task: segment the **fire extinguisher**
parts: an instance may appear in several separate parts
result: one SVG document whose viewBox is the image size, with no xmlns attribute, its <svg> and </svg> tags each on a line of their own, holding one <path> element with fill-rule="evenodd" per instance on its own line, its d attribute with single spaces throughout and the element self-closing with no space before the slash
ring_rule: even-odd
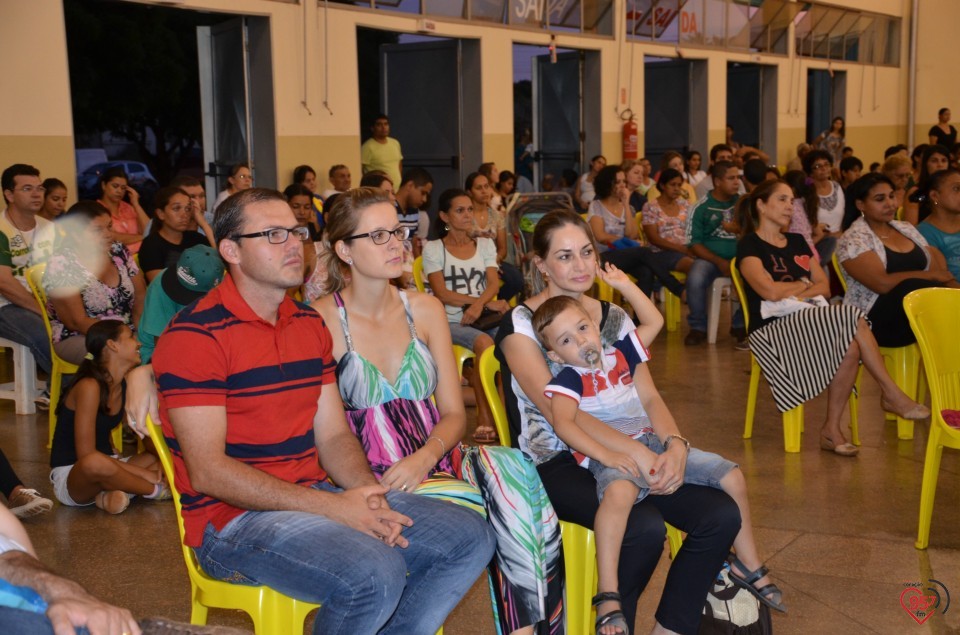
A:
<svg viewBox="0 0 960 635">
<path fill-rule="evenodd" d="M 626 111 L 631 113 L 623 125 L 622 132 L 622 156 L 623 160 L 638 159 L 638 127 L 634 120 L 632 112 Z"/>
</svg>

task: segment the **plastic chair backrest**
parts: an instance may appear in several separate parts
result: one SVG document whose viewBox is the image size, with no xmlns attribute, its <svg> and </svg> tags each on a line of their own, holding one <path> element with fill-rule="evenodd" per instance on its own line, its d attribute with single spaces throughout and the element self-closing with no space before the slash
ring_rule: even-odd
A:
<svg viewBox="0 0 960 635">
<path fill-rule="evenodd" d="M 919 345 L 931 394 L 931 404 L 934 411 L 933 420 L 939 423 L 943 419 L 938 415 L 941 409 L 960 410 L 960 333 L 957 328 L 957 317 L 960 312 L 960 289 L 942 288 L 928 288 L 913 291 L 904 298 L 904 309 Z M 960 431 L 950 429 L 952 434 L 960 434 Z"/>
<path fill-rule="evenodd" d="M 842 290 L 846 293 L 848 289 L 846 273 L 839 261 L 836 251 L 833 252 L 831 259 L 832 267 L 840 283 Z"/>
<path fill-rule="evenodd" d="M 52 328 L 47 309 L 47 297 L 42 282 L 46 267 L 45 263 L 30 267 L 26 270 L 25 275 L 30 288 L 41 307 L 41 313 L 47 334 L 48 338 L 52 338 Z"/>
<path fill-rule="evenodd" d="M 749 331 L 749 318 L 750 318 L 744 284 L 745 283 L 739 271 L 737 264 L 737 259 L 733 258 L 730 263 L 730 276 L 740 302 L 744 319 L 745 328 Z"/>
<path fill-rule="evenodd" d="M 183 555 L 191 578 L 201 574 L 193 549 L 184 544 L 184 527 L 181 509 L 180 494 L 175 485 L 174 467 L 169 447 L 163 435 L 161 426 L 154 423 L 148 415 L 146 425 L 171 490 L 175 508 L 179 534 Z"/>
<path fill-rule="evenodd" d="M 423 277 L 423 263 L 422 256 L 418 256 L 414 261 L 412 271 L 415 284 L 418 291 L 422 293 L 425 292 L 425 285 Z"/>
<path fill-rule="evenodd" d="M 481 385 L 491 411 L 501 444 L 505 447 L 511 447 L 512 441 L 505 407 L 497 389 L 496 376 L 500 371 L 500 364 L 494 355 L 495 347 L 491 346 L 484 350 L 479 359 L 479 369 Z"/>
</svg>

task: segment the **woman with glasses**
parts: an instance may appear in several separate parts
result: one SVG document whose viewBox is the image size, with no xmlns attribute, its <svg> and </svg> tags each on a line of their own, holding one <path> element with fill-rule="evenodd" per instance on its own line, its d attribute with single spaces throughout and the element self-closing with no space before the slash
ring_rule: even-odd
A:
<svg viewBox="0 0 960 635">
<path fill-rule="evenodd" d="M 253 180 L 252 173 L 247 163 L 239 163 L 231 167 L 227 181 L 227 187 L 218 194 L 213 207 L 214 211 L 224 200 L 234 193 L 251 188 L 253 185 Z"/>
<path fill-rule="evenodd" d="M 112 224 L 112 240 L 125 246 L 132 255 L 139 251 L 145 230 L 150 219 L 139 203 L 139 193 L 129 185 L 127 175 L 121 166 L 114 166 L 104 171 L 100 176 L 101 197 L 96 201 L 110 213 Z"/>
<path fill-rule="evenodd" d="M 818 198 L 817 221 L 823 230 L 822 236 L 816 244 L 818 254 L 821 263 L 829 263 L 836 247 L 836 243 L 842 232 L 845 207 L 845 200 L 842 187 L 833 178 L 833 156 L 829 151 L 822 150 L 813 150 L 805 155 L 802 161 L 804 171 L 812 181 Z"/>
<path fill-rule="evenodd" d="M 401 243 L 410 230 L 400 224 L 395 208 L 384 192 L 371 188 L 361 188 L 341 194 L 328 210 L 325 265 L 332 293 L 314 303 L 331 332 L 338 384 L 350 426 L 360 440 L 374 473 L 388 488 L 446 499 L 466 506 L 489 517 L 498 534 L 496 601 L 501 622 L 499 632 L 531 632 L 530 625 L 550 617 L 562 624 L 559 548 L 555 529 L 542 527 L 550 536 L 537 535 L 537 524 L 552 514 L 540 507 L 546 499 L 533 468 L 514 449 L 495 447 L 462 451 L 459 444 L 467 427 L 453 352 L 447 312 L 436 298 L 399 289 L 389 283 L 401 270 Z M 441 218 L 451 226 L 450 231 L 465 247 L 472 208 L 465 192 L 451 189 L 440 196 Z M 450 243 L 465 273 L 481 266 L 480 277 L 497 275 L 495 265 L 474 260 Z M 550 580 L 535 572 L 536 551 L 550 545 L 544 569 Z M 482 238 L 484 252 L 491 258 L 495 250 L 490 240 Z M 443 241 L 434 241 L 433 251 L 444 248 Z M 513 491 L 513 484 L 524 484 L 523 491 Z M 463 475 L 456 465 L 462 454 Z M 433 273 L 442 286 L 442 271 Z M 548 597 L 542 602 L 541 585 Z"/>
<path fill-rule="evenodd" d="M 444 305 L 453 343 L 473 351 L 478 359 L 483 351 L 492 346 L 496 330 L 496 315 L 501 315 L 509 310 L 509 303 L 496 297 L 500 284 L 496 245 L 492 239 L 475 235 L 474 206 L 466 190 L 450 189 L 443 192 L 439 199 L 438 215 L 440 240 L 427 242 L 423 250 L 423 269 L 433 293 Z M 490 410 L 482 390 L 476 368 L 464 372 L 476 392 L 478 423 L 474 438 L 479 443 L 494 443 L 497 439 Z"/>
<path fill-rule="evenodd" d="M 671 275 L 670 268 L 654 255 L 650 248 L 640 245 L 641 236 L 634 209 L 629 204 L 625 176 L 619 166 L 609 166 L 601 169 L 594 181 L 597 198 L 590 204 L 586 219 L 600 246 L 602 261 L 611 263 L 637 280 L 637 284 L 648 296 L 653 290 L 655 277 L 677 297 L 683 293 L 684 285 Z"/>
<path fill-rule="evenodd" d="M 57 355 L 78 366 L 86 354 L 85 335 L 90 326 L 101 320 L 110 319 L 120 320 L 132 328 L 139 323 L 145 294 L 145 283 L 142 273 L 127 248 L 122 244 L 113 240 L 112 217 L 105 207 L 94 201 L 80 201 L 69 209 L 59 222 L 63 228 L 63 240 L 48 261 L 42 282 L 47 296 L 47 309 L 51 323 L 53 347 Z"/>
</svg>

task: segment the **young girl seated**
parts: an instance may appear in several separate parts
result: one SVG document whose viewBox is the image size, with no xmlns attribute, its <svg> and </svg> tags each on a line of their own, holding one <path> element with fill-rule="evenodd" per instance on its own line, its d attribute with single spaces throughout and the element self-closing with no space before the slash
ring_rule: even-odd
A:
<svg viewBox="0 0 960 635">
<path fill-rule="evenodd" d="M 128 371 L 140 363 L 139 344 L 128 326 L 117 320 L 102 320 L 88 328 L 85 339 L 87 353 L 68 391 L 60 403 L 51 453 L 51 479 L 57 499 L 64 505 L 83 506 L 93 504 L 111 514 L 119 514 L 127 508 L 134 494 L 153 499 L 170 499 L 170 491 L 163 480 L 161 467 L 155 455 L 143 453 L 127 458 L 119 458 L 120 450 L 111 446 L 111 431 L 123 421 L 126 384 L 123 378 Z"/>
<path fill-rule="evenodd" d="M 653 340 L 663 323 L 649 298 L 620 271 L 608 264 L 606 271 L 599 269 L 600 277 L 632 304 L 640 326 L 610 348 L 602 350 L 599 330 L 578 301 L 563 294 L 546 300 L 533 315 L 532 325 L 551 360 L 564 366 L 548 385 L 544 393 L 551 398 L 552 424 L 560 439 L 590 459 L 588 467 L 596 479 L 600 505 L 594 522 L 598 564 L 599 592 L 593 601 L 598 607 L 597 634 L 610 635 L 630 632 L 621 610 L 617 569 L 623 535 L 631 507 L 651 493 L 651 485 L 669 486 L 663 493 L 671 493 L 684 483 L 720 488 L 730 495 L 739 506 L 743 525 L 733 544 L 737 555 L 731 559 L 730 579 L 751 592 L 767 606 L 785 612 L 780 589 L 767 579 L 768 569 L 761 564 L 754 542 L 744 477 L 735 464 L 715 454 L 690 448 L 689 442 L 683 438 L 657 390 L 645 363 L 649 358 L 645 344 Z M 639 461 L 601 442 L 576 422 L 578 408 L 643 444 L 651 451 Z M 679 463 L 682 476 L 673 483 L 658 483 L 668 453 Z"/>
</svg>

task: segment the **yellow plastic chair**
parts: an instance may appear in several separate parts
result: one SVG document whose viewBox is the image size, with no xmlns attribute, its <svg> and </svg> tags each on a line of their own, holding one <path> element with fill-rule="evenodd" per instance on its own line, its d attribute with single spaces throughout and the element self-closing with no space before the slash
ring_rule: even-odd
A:
<svg viewBox="0 0 960 635">
<path fill-rule="evenodd" d="M 191 624 L 206 625 L 208 608 L 236 609 L 245 611 L 253 619 L 255 634 L 260 635 L 274 635 L 282 633 L 301 633 L 306 616 L 319 605 L 296 600 L 268 587 L 234 584 L 209 577 L 199 566 L 193 549 L 183 543 L 184 528 L 181 510 L 180 493 L 176 490 L 173 463 L 169 448 L 159 426 L 154 424 L 148 416 L 146 424 L 172 491 L 182 551 L 191 585 Z"/>
<path fill-rule="evenodd" d="M 422 256 L 419 256 L 414 259 L 412 271 L 415 285 L 418 291 L 422 293 L 425 292 L 425 284 L 423 276 L 423 263 Z"/>
<path fill-rule="evenodd" d="M 931 395 L 931 420 L 923 471 L 920 502 L 918 536 L 915 545 L 917 549 L 926 549 L 928 545 L 936 490 L 943 448 L 960 449 L 960 430 L 946 425 L 942 413 L 943 409 L 960 410 L 960 336 L 957 329 L 957 317 L 960 312 L 960 290 L 944 288 L 929 288 L 913 291 L 904 300 L 905 311 L 922 353 Z"/>
<path fill-rule="evenodd" d="M 26 278 L 33 293 L 41 308 L 41 313 L 51 349 L 52 369 L 49 383 L 50 401 L 48 419 L 49 425 L 48 448 L 51 447 L 56 424 L 56 412 L 62 388 L 62 376 L 75 374 L 79 367 L 59 357 L 55 352 L 52 341 L 52 329 L 47 309 L 47 297 L 41 281 L 47 264 L 39 264 L 27 269 Z M 118 450 L 122 448 L 122 430 L 120 435 L 121 443 L 117 444 Z M 116 443 L 117 434 L 115 431 L 114 438 Z"/>
<path fill-rule="evenodd" d="M 595 537 L 593 531 L 572 522 L 559 521 L 564 549 L 564 567 L 566 591 L 565 595 L 566 601 L 565 605 L 568 633 L 588 633 L 593 631 L 591 599 L 597 589 L 597 571 Z M 484 393 L 490 406 L 501 445 L 511 447 L 511 437 L 505 407 L 498 392 L 496 376 L 500 371 L 500 365 L 494 354 L 494 347 L 490 347 L 481 354 L 479 362 L 480 377 Z M 682 533 L 667 523 L 666 527 L 671 556 L 675 557 L 682 544 Z"/>
<path fill-rule="evenodd" d="M 923 373 L 921 352 L 917 344 L 911 344 L 903 347 L 878 347 L 888 373 L 897 385 L 910 399 L 923 402 L 926 395 L 926 380 Z M 897 421 L 898 439 L 905 440 L 913 439 L 914 433 L 914 421 L 899 417 L 893 413 L 887 412 L 886 419 Z M 845 293 L 847 289 L 846 274 L 835 252 L 832 257 L 832 265 L 835 273 L 838 277 Z M 856 390 L 859 394 L 863 369 L 861 364 L 856 379 Z"/>
<path fill-rule="evenodd" d="M 802 404 L 782 414 L 784 438 L 784 448 L 786 453 L 799 453 L 801 448 L 801 435 L 804 425 L 804 406 Z M 759 383 L 762 371 L 751 350 L 751 373 L 749 383 L 743 439 L 752 439 L 752 434 Z M 744 313 L 745 327 L 749 328 L 749 311 L 742 277 L 737 267 L 735 257 L 730 263 L 731 278 Z M 849 400 L 851 438 L 853 444 L 859 446 L 860 442 L 858 428 L 858 399 L 856 391 L 852 391 Z"/>
</svg>

